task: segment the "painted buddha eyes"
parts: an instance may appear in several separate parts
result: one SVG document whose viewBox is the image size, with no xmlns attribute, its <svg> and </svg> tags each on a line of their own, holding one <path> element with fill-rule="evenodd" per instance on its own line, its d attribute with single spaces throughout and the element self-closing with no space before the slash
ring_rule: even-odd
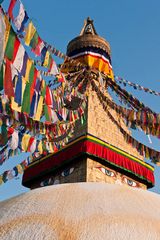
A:
<svg viewBox="0 0 160 240">
<path fill-rule="evenodd" d="M 116 178 L 117 177 L 117 173 L 114 171 L 110 170 L 106 168 L 101 167 L 97 167 L 101 172 L 109 177 L 112 177 L 118 180 L 115 181 L 118 181 L 122 184 L 126 184 L 131 187 L 139 187 L 139 183 L 136 182 L 131 179 L 128 178 L 122 175 L 121 175 L 120 179 Z"/>
<path fill-rule="evenodd" d="M 123 182 L 132 187 L 138 187 L 139 186 L 138 183 L 137 183 L 134 181 L 125 177 L 123 177 Z"/>
<path fill-rule="evenodd" d="M 116 173 L 115 172 L 105 168 L 101 167 L 97 168 L 103 173 L 108 176 L 111 177 L 115 177 L 116 175 Z"/>
<path fill-rule="evenodd" d="M 74 170 L 74 168 L 67 168 L 69 169 L 66 169 L 60 174 L 64 177 L 69 176 Z"/>
</svg>

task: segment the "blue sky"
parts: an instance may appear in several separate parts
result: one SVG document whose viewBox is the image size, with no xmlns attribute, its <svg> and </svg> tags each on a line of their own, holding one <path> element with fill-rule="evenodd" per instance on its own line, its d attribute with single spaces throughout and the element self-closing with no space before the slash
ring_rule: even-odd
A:
<svg viewBox="0 0 160 240">
<path fill-rule="evenodd" d="M 80 0 L 82 1 L 64 0 L 60 1 L 50 0 L 43 1 L 35 0 L 22 0 L 23 3 L 29 16 L 33 21 L 41 37 L 49 43 L 53 45 L 58 49 L 65 53 L 67 44 L 70 40 L 79 34 L 83 25 L 84 19 L 90 16 L 91 19 L 94 19 L 94 24 L 98 34 L 108 40 L 111 46 L 112 54 L 112 63 L 115 75 L 121 76 L 130 81 L 160 92 L 160 16 L 159 12 L 160 6 L 160 1 L 158 0 L 151 1 L 147 0 L 136 0 L 132 1 L 124 0 L 94 0 Z M 28 189 L 21 187 L 21 178 L 10 181 L 0 187 L 0 201 L 26 191 Z M 160 112 L 160 105 L 159 107 L 160 98 L 140 91 L 135 91 L 131 88 L 127 87 L 126 89 L 137 97 L 156 112 Z M 150 144 L 147 137 L 142 132 L 133 132 L 133 136 L 140 140 L 144 143 L 153 148 L 160 151 L 160 141 L 151 136 L 152 144 Z M 25 156 L 21 156 L 10 159 L 0 168 L 0 173 L 15 166 L 18 162 L 23 160 L 26 156 L 26 153 Z M 160 172 L 160 168 L 156 167 L 156 186 L 151 190 L 160 193 L 160 182 L 159 178 Z M 6 11 L 9 0 L 4 0 L 3 6 Z"/>
</svg>

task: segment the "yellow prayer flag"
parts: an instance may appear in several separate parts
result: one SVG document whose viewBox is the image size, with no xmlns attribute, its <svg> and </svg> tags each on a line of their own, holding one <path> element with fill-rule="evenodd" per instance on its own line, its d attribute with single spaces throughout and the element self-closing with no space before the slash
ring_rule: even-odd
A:
<svg viewBox="0 0 160 240">
<path fill-rule="evenodd" d="M 11 97 L 11 109 L 17 111 L 17 112 L 21 112 L 21 106 L 17 106 L 19 105 L 14 101 L 14 97 Z"/>
<path fill-rule="evenodd" d="M 38 145 L 38 150 L 41 155 L 43 153 L 42 142 L 41 140 Z"/>
<path fill-rule="evenodd" d="M 0 175 L 0 184 L 1 186 L 4 182 L 3 181 L 3 177 L 4 176 Z"/>
<path fill-rule="evenodd" d="M 49 141 L 50 153 L 53 153 L 54 151 L 51 141 L 50 143 Z"/>
<path fill-rule="evenodd" d="M 16 166 L 19 174 L 22 174 L 23 173 L 23 169 L 21 165 L 19 164 Z"/>
<path fill-rule="evenodd" d="M 37 108 L 36 113 L 34 119 L 34 120 L 39 121 L 41 117 L 43 109 L 43 102 L 44 98 L 45 97 L 41 96 L 40 97 Z"/>
<path fill-rule="evenodd" d="M 28 149 L 29 141 L 31 137 L 29 134 L 24 134 L 24 136 L 22 138 L 22 150 L 26 152 Z"/>
<path fill-rule="evenodd" d="M 33 64 L 33 60 L 32 60 L 28 58 L 26 68 L 25 78 L 24 76 L 25 83 L 26 82 L 30 81 L 29 80 L 29 76 L 32 65 Z"/>
<path fill-rule="evenodd" d="M 32 22 L 30 20 L 30 22 L 27 28 L 25 38 L 25 43 L 28 47 L 29 46 L 32 39 L 36 31 L 36 29 Z"/>
<path fill-rule="evenodd" d="M 5 14 L 4 18 L 6 27 L 5 32 L 4 45 L 4 50 L 5 50 L 8 40 L 10 32 L 11 25 L 9 21 L 7 16 Z"/>
<path fill-rule="evenodd" d="M 49 51 L 47 51 L 45 57 L 45 59 L 43 65 L 44 67 L 48 67 L 49 62 L 50 58 L 50 54 Z"/>
</svg>

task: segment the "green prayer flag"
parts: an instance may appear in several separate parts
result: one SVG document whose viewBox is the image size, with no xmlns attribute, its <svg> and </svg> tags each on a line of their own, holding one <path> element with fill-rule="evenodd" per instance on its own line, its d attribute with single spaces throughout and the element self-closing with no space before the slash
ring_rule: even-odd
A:
<svg viewBox="0 0 160 240">
<path fill-rule="evenodd" d="M 34 49 L 35 49 L 38 43 L 38 36 L 39 38 L 37 31 L 36 31 L 30 43 L 31 48 Z"/>
<path fill-rule="evenodd" d="M 5 52 L 5 54 L 9 60 L 12 60 L 13 59 L 14 49 L 14 44 L 16 39 L 16 35 L 12 27 L 11 27 L 8 40 Z"/>
<path fill-rule="evenodd" d="M 1 133 L 2 137 L 0 143 L 0 147 L 1 147 L 7 144 L 8 138 L 8 133 L 6 124 L 3 123 L 1 127 Z"/>
<path fill-rule="evenodd" d="M 29 115 L 30 111 L 30 98 L 31 86 L 33 82 L 34 78 L 34 72 L 35 68 L 33 63 L 30 70 L 29 78 L 29 82 L 27 82 L 24 93 L 23 97 L 22 106 L 22 112 L 28 113 Z"/>
<path fill-rule="evenodd" d="M 46 105 L 44 105 L 44 112 L 46 120 L 46 121 L 50 121 L 50 118 L 48 110 L 48 106 Z"/>
</svg>

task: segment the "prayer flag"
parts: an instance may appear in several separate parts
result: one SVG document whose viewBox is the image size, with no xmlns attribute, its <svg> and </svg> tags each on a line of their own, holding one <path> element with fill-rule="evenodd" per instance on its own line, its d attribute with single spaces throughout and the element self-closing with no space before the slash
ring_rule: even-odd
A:
<svg viewBox="0 0 160 240">
<path fill-rule="evenodd" d="M 53 108 L 53 102 L 51 89 L 47 86 L 46 89 L 46 94 L 45 99 L 46 105 L 50 107 L 51 108 Z"/>
<path fill-rule="evenodd" d="M 1 132 L 2 138 L 0 140 L 1 140 L 0 143 L 0 147 L 1 147 L 7 144 L 8 140 L 8 132 L 7 127 L 5 123 L 3 123 L 1 127 Z"/>
<path fill-rule="evenodd" d="M 31 86 L 33 82 L 34 78 L 34 75 L 35 69 L 33 62 L 29 73 L 29 78 L 27 83 L 25 89 L 23 97 L 22 106 L 22 112 L 28 113 L 29 115 L 30 111 L 30 102 Z"/>
<path fill-rule="evenodd" d="M 35 86 L 36 86 L 36 82 L 38 74 L 38 71 L 35 67 L 34 69 L 34 76 L 33 81 L 31 85 L 30 94 L 30 103 L 31 103 L 34 92 Z"/>
<path fill-rule="evenodd" d="M 36 143 L 34 137 L 31 137 L 29 140 L 27 152 L 28 150 L 30 152 L 31 151 L 31 147 L 34 142 L 34 145 L 34 146 L 32 150 L 35 148 L 36 148 L 36 144 L 35 143 Z"/>
<path fill-rule="evenodd" d="M 36 48 L 32 48 L 32 53 L 33 51 L 35 55 L 40 56 L 41 54 L 41 52 L 45 45 L 44 44 L 44 43 L 40 37 L 38 35 L 38 42 L 36 46 L 34 47 Z"/>
<path fill-rule="evenodd" d="M 5 35 L 4 39 L 5 43 L 4 45 L 4 49 L 5 51 L 6 47 L 8 40 L 10 32 L 11 25 L 6 15 L 4 17 L 6 29 L 5 30 Z"/>
<path fill-rule="evenodd" d="M 14 46 L 16 38 L 16 35 L 12 27 L 11 26 L 8 39 L 5 51 L 5 54 L 9 60 L 12 60 L 13 58 Z"/>
<path fill-rule="evenodd" d="M 0 10 L 0 70 L 3 62 L 4 54 L 5 39 L 5 32 L 6 28 L 4 18 L 4 16 L 1 9 Z"/>
<path fill-rule="evenodd" d="M 18 133 L 15 129 L 14 132 L 12 134 L 11 139 L 9 145 L 12 150 L 14 150 L 18 148 L 18 140 L 19 138 Z"/>
<path fill-rule="evenodd" d="M 45 117 L 47 122 L 51 122 L 51 108 L 46 105 L 44 105 L 44 111 Z"/>
<path fill-rule="evenodd" d="M 17 106 L 21 106 L 22 100 L 22 78 L 20 74 L 18 74 L 18 78 L 15 89 L 15 102 L 19 105 Z"/>
<path fill-rule="evenodd" d="M 57 75 L 58 82 L 62 82 L 60 83 L 65 82 L 65 78 L 63 74 L 60 72 L 58 76 Z"/>
<path fill-rule="evenodd" d="M 21 165 L 22 164 L 19 164 L 16 166 L 19 174 L 22 174 L 23 173 L 23 169 Z"/>
<path fill-rule="evenodd" d="M 20 29 L 17 31 L 20 33 L 24 31 L 25 25 L 27 22 L 29 18 L 25 10 L 25 15 L 23 21 L 22 21 Z"/>
<path fill-rule="evenodd" d="M 25 77 L 27 65 L 28 57 L 27 53 L 25 52 L 23 59 L 23 65 L 21 70 L 21 74 L 24 78 Z"/>
<path fill-rule="evenodd" d="M 47 50 L 48 49 L 44 46 L 41 52 L 41 61 L 43 64 L 44 61 Z"/>
<path fill-rule="evenodd" d="M 42 114 L 43 108 L 43 104 L 46 92 L 46 85 L 45 80 L 42 80 L 41 83 L 41 95 L 38 102 L 35 116 L 34 120 L 35 120 L 39 121 Z"/>
<path fill-rule="evenodd" d="M 22 23 L 25 17 L 25 12 L 23 4 L 20 2 L 20 6 L 18 16 L 14 19 L 14 23 L 17 29 L 20 30 L 21 28 Z"/>
<path fill-rule="evenodd" d="M 18 0 L 11 0 L 10 3 L 8 10 L 9 17 L 13 20 L 11 21 L 14 21 L 13 11 L 13 7 L 14 8 L 17 1 Z"/>
<path fill-rule="evenodd" d="M 21 43 L 20 42 L 18 38 L 16 37 L 15 39 L 13 52 L 12 56 L 12 60 L 11 58 L 12 62 L 15 60 L 15 59 L 18 52 L 18 50 L 20 46 Z"/>
<path fill-rule="evenodd" d="M 56 64 L 54 60 L 52 59 L 51 58 L 51 63 L 50 68 L 48 72 L 51 74 L 55 75 L 59 74 L 59 72 Z"/>
<path fill-rule="evenodd" d="M 28 134 L 24 134 L 22 138 L 22 145 L 21 143 L 22 147 L 22 149 L 25 153 L 28 149 L 29 143 L 31 136 Z"/>
<path fill-rule="evenodd" d="M 39 38 L 37 31 L 36 31 L 33 36 L 33 37 L 30 42 L 30 45 L 32 49 L 35 49 L 38 43 L 38 36 Z"/>
<path fill-rule="evenodd" d="M 4 80 L 4 93 L 9 97 L 14 96 L 14 92 L 12 80 L 11 64 L 11 63 L 7 58 L 5 59 L 6 61 L 5 73 Z"/>
<path fill-rule="evenodd" d="M 41 155 L 43 153 L 42 142 L 41 140 L 38 145 L 38 150 L 40 153 Z"/>
<path fill-rule="evenodd" d="M 25 78 L 24 78 L 27 83 L 29 80 L 29 75 L 33 62 L 29 57 L 27 60 L 26 67 Z"/>
<path fill-rule="evenodd" d="M 2 63 L 0 71 L 0 91 L 3 90 L 3 86 L 4 76 L 4 66 Z"/>
<path fill-rule="evenodd" d="M 48 50 L 45 55 L 44 62 L 43 61 L 43 66 L 50 69 L 51 63 L 52 58 L 50 53 Z"/>
<path fill-rule="evenodd" d="M 25 50 L 22 44 L 21 43 L 18 49 L 17 53 L 13 62 L 14 67 L 19 71 L 17 72 L 21 72 L 23 65 L 23 60 L 25 52 Z"/>
<path fill-rule="evenodd" d="M 34 35 L 36 31 L 36 29 L 32 22 L 30 21 L 29 25 L 28 26 L 26 31 L 25 42 L 26 45 L 29 46 Z"/>
<path fill-rule="evenodd" d="M 51 119 L 52 123 L 55 123 L 59 120 L 56 113 L 52 108 L 51 111 Z"/>
</svg>

